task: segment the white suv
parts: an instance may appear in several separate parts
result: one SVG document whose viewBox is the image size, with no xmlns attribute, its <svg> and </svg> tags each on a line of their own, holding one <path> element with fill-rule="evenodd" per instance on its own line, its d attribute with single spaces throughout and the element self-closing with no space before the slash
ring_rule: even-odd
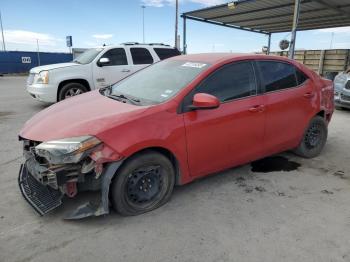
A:
<svg viewBox="0 0 350 262">
<path fill-rule="evenodd" d="M 149 44 L 125 43 L 117 46 L 106 46 L 99 48 L 89 49 L 71 62 L 48 65 L 36 67 L 31 69 L 27 82 L 27 90 L 31 96 L 40 101 L 51 103 L 57 102 L 69 97 L 113 84 L 148 65 L 173 56 L 180 55 L 180 52 L 175 48 L 162 44 Z"/>
</svg>

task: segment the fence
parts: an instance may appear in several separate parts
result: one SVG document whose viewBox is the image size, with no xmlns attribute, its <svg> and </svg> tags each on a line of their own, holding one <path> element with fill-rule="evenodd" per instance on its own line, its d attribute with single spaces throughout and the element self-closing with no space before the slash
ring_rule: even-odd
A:
<svg viewBox="0 0 350 262">
<path fill-rule="evenodd" d="M 19 51 L 7 51 L 5 52 L 0 52 L 0 74 L 25 73 L 29 72 L 30 69 L 37 66 L 58 63 L 67 62 L 72 61 L 73 57 L 72 54 L 66 53 L 31 52 Z"/>
<path fill-rule="evenodd" d="M 321 75 L 326 75 L 330 73 L 340 72 L 346 70 L 350 65 L 350 49 L 334 49 L 330 50 L 301 50 L 295 51 L 294 59 L 310 68 Z M 281 51 L 279 52 L 271 52 L 272 55 L 288 56 L 288 51 Z"/>
</svg>

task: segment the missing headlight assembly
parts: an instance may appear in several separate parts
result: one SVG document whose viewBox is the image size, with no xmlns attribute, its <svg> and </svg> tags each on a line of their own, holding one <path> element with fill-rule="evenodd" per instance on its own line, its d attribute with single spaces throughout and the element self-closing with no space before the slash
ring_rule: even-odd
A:
<svg viewBox="0 0 350 262">
<path fill-rule="evenodd" d="M 26 160 L 20 169 L 19 180 L 19 186 L 24 197 L 34 208 L 40 215 L 44 215 L 52 210 L 62 204 L 62 198 L 66 196 L 71 198 L 76 196 L 78 191 L 97 190 L 102 190 L 101 204 L 93 209 L 92 204 L 86 204 L 76 210 L 67 217 L 71 219 L 86 217 L 86 216 L 107 214 L 109 212 L 108 203 L 108 192 L 102 191 L 103 180 L 106 180 L 105 170 L 110 165 L 106 162 L 121 160 L 120 156 L 114 153 L 111 149 L 96 138 L 92 136 L 82 136 L 77 137 L 41 142 L 32 141 L 20 138 L 23 142 L 24 156 Z M 109 188 L 110 180 L 108 177 L 108 184 L 104 182 Z"/>
</svg>

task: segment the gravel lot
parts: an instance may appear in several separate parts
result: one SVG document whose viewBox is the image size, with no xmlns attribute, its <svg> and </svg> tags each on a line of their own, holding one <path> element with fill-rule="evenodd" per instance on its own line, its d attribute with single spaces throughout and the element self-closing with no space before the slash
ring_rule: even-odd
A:
<svg viewBox="0 0 350 262">
<path fill-rule="evenodd" d="M 134 217 L 122 217 L 114 213 L 108 216 L 75 221 L 63 221 L 62 217 L 66 211 L 77 203 L 69 200 L 58 210 L 44 217 L 39 217 L 23 199 L 18 188 L 17 179 L 20 164 L 23 160 L 21 145 L 17 140 L 17 134 L 24 122 L 46 106 L 34 100 L 25 92 L 25 77 L 0 77 L 0 190 L 2 194 L 0 200 L 0 261 L 85 261 L 202 261 L 270 261 L 350 261 L 350 111 L 336 111 L 330 126 L 328 142 L 323 152 L 319 157 L 309 160 L 299 158 L 290 153 L 281 154 L 289 159 L 302 164 L 297 170 L 288 172 L 253 173 L 248 165 L 226 171 L 175 189 L 172 199 L 168 204 L 153 212 Z M 77 200 L 84 201 L 84 195 Z"/>
</svg>

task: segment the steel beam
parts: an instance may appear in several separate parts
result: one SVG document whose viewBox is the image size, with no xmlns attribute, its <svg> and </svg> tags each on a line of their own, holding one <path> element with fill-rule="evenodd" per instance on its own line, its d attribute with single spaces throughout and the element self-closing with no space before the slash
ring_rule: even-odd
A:
<svg viewBox="0 0 350 262">
<path fill-rule="evenodd" d="M 290 3 L 286 4 L 282 4 L 277 6 L 261 8 L 259 9 L 252 10 L 236 13 L 238 14 L 231 14 L 223 15 L 212 17 L 206 18 L 210 20 L 215 19 L 223 18 L 232 16 L 237 15 L 251 14 L 253 13 L 267 11 L 272 11 L 279 8 L 284 8 L 288 7 L 293 6 L 293 3 Z M 302 4 L 311 2 L 314 0 L 303 0 L 302 3 L 304 3 Z"/>
<path fill-rule="evenodd" d="M 301 0 L 295 0 L 294 13 L 293 24 L 291 40 L 289 51 L 289 55 L 288 55 L 290 59 L 292 59 L 294 58 L 295 44 L 296 39 L 296 35 L 298 24 L 299 17 L 300 5 Z"/>
<path fill-rule="evenodd" d="M 186 35 L 186 16 L 182 16 L 183 18 L 183 54 L 187 54 L 187 50 Z"/>
<path fill-rule="evenodd" d="M 206 20 L 208 19 L 203 19 L 195 17 L 184 15 L 181 16 L 183 17 L 187 17 L 185 18 L 190 19 L 196 21 L 207 23 L 211 24 L 218 25 L 235 29 L 239 29 L 240 30 L 252 32 L 259 33 L 267 35 L 270 33 L 262 30 L 257 30 L 241 27 L 225 23 L 218 22 L 214 21 Z"/>
</svg>

